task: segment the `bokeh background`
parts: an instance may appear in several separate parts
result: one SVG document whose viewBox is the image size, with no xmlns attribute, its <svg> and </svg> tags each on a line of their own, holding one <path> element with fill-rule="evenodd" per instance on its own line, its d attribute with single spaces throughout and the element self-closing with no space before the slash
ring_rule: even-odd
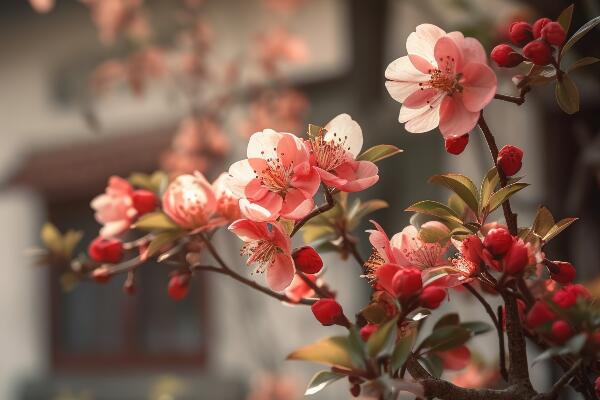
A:
<svg viewBox="0 0 600 400">
<path fill-rule="evenodd" d="M 386 94 L 383 72 L 388 63 L 405 54 L 405 39 L 418 23 L 427 22 L 478 37 L 488 49 L 501 40 L 509 23 L 516 18 L 532 21 L 541 16 L 556 17 L 570 1 L 440 0 L 205 0 L 198 34 L 211 68 L 223 74 L 218 79 L 206 76 L 188 59 L 188 77 L 162 73 L 151 55 L 135 64 L 129 57 L 140 49 L 130 41 L 101 37 L 91 18 L 89 7 L 76 0 L 59 0 L 50 13 L 36 13 L 27 0 L 0 1 L 0 222 L 0 251 L 2 255 L 0 289 L 0 399 L 153 399 L 213 399 L 288 400 L 301 398 L 304 385 L 317 367 L 282 361 L 290 350 L 332 332 L 316 325 L 307 309 L 287 307 L 218 276 L 197 276 L 187 300 L 175 303 L 166 296 L 167 271 L 159 265 L 146 266 L 136 297 L 123 294 L 119 278 L 102 287 L 88 282 L 66 291 L 69 284 L 58 272 L 34 265 L 26 250 L 39 244 L 39 227 L 48 219 L 62 229 L 83 228 L 87 239 L 94 238 L 98 228 L 88 201 L 103 190 L 109 175 L 128 176 L 132 171 L 151 172 L 162 167 L 174 171 L 198 167 L 212 179 L 243 155 L 248 131 L 269 127 L 303 132 L 306 123 L 323 124 L 339 113 L 348 112 L 362 125 L 366 144 L 391 143 L 406 150 L 402 155 L 382 162 L 380 183 L 359 196 L 384 198 L 392 206 L 373 215 L 392 234 L 409 222 L 403 209 L 416 200 L 448 196 L 425 182 L 429 176 L 442 171 L 463 172 L 478 181 L 491 162 L 479 132 L 473 132 L 466 152 L 457 157 L 444 153 L 442 137 L 435 131 L 420 135 L 407 134 L 397 120 L 399 106 Z M 581 91 L 581 112 L 570 118 L 555 105 L 552 87 L 536 90 L 523 106 L 494 102 L 485 112 L 500 145 L 511 143 L 525 149 L 523 175 L 532 186 L 514 199 L 521 223 L 529 223 L 539 203 L 548 206 L 557 217 L 577 216 L 582 219 L 547 248 L 551 259 L 570 259 L 577 266 L 579 280 L 592 281 L 600 272 L 600 67 L 590 66 L 573 76 Z M 152 29 L 151 40 L 169 67 L 185 56 L 189 43 L 179 35 L 189 19 L 178 0 L 145 0 L 144 15 Z M 358 311 L 369 295 L 353 263 L 326 256 L 327 276 L 348 312 Z M 282 26 L 298 40 L 281 67 L 271 71 L 263 58 L 259 73 L 252 70 L 265 39 Z M 575 1 L 574 28 L 600 13 L 597 0 Z M 216 238 L 230 264 L 245 269 L 238 255 L 239 243 L 224 233 Z M 468 297 L 455 294 L 447 307 L 473 319 L 481 313 Z M 595 30 L 577 44 L 577 53 L 600 57 L 600 31 Z M 183 123 L 207 110 L 218 113 L 218 127 L 191 128 Z M 473 350 L 494 364 L 495 338 L 486 336 L 474 343 Z M 536 387 L 543 388 L 555 379 L 557 372 L 542 364 L 534 370 Z M 314 398 L 347 399 L 346 383 L 339 383 Z M 498 71 L 500 93 L 515 94 L 510 72 Z M 123 73 L 123 64 L 130 67 L 125 83 L 113 84 Z M 222 92 L 229 93 L 223 103 L 210 102 Z M 366 255 L 370 248 L 364 240 L 360 248 Z M 193 76 L 203 83 L 195 88 Z"/>
</svg>

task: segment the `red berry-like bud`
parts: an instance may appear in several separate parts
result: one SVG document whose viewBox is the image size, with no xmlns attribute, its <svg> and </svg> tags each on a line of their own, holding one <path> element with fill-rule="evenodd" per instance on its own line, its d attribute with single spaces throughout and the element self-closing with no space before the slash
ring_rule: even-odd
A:
<svg viewBox="0 0 600 400">
<path fill-rule="evenodd" d="M 421 271 L 415 268 L 405 268 L 397 271 L 392 280 L 392 287 L 398 298 L 403 300 L 411 298 L 420 292 L 422 288 L 422 284 Z"/>
<path fill-rule="evenodd" d="M 157 205 L 157 196 L 153 192 L 146 190 L 135 190 L 132 195 L 132 199 L 134 207 L 138 213 L 138 215 L 142 215 L 151 212 L 155 210 Z"/>
<path fill-rule="evenodd" d="M 448 153 L 455 155 L 461 154 L 466 147 L 469 141 L 469 135 L 468 133 L 461 136 L 446 138 L 445 141 L 445 148 Z"/>
<path fill-rule="evenodd" d="M 167 289 L 168 294 L 170 298 L 177 301 L 182 299 L 186 297 L 189 291 L 190 281 L 191 277 L 189 273 L 177 273 L 172 275 L 169 281 Z"/>
<path fill-rule="evenodd" d="M 98 283 L 105 283 L 110 279 L 111 275 L 108 268 L 104 266 L 100 266 L 102 267 L 97 268 L 92 271 L 92 278 Z"/>
<path fill-rule="evenodd" d="M 522 168 L 523 151 L 519 148 L 515 146 L 511 145 L 505 145 L 499 152 L 497 161 L 499 166 L 502 170 L 506 176 L 513 176 Z"/>
<path fill-rule="evenodd" d="M 566 287 L 556 292 L 553 296 L 552 299 L 553 302 L 560 307 L 565 309 L 570 308 L 575 305 L 577 301 L 577 296 L 575 292 Z"/>
<path fill-rule="evenodd" d="M 373 324 L 367 324 L 361 328 L 359 332 L 361 337 L 365 342 L 369 339 L 372 334 L 378 330 L 378 326 Z"/>
<path fill-rule="evenodd" d="M 561 284 L 565 285 L 571 283 L 574 279 L 576 274 L 576 270 L 572 264 L 568 262 L 558 261 L 553 261 L 552 263 L 556 268 L 550 272 L 551 274 L 551 278 Z"/>
<path fill-rule="evenodd" d="M 573 330 L 569 323 L 563 320 L 558 320 L 553 323 L 551 328 L 552 336 L 555 341 L 560 344 L 564 343 L 567 340 L 573 335 Z"/>
<path fill-rule="evenodd" d="M 566 33 L 561 25 L 557 22 L 550 22 L 545 24 L 541 31 L 541 37 L 550 44 L 555 46 L 559 46 L 563 44 L 566 37 Z"/>
<path fill-rule="evenodd" d="M 519 239 L 514 241 L 511 247 L 506 254 L 504 258 L 504 271 L 508 274 L 513 275 L 517 275 L 523 272 L 524 268 L 529 264 L 529 254 L 528 249 L 523 240 Z"/>
<path fill-rule="evenodd" d="M 579 298 L 580 297 L 587 300 L 591 299 L 591 294 L 587 288 L 580 284 L 572 284 L 570 285 L 564 286 L 566 290 L 572 293 L 577 297 Z"/>
<path fill-rule="evenodd" d="M 523 48 L 523 54 L 525 58 L 526 58 L 536 65 L 543 66 L 550 64 L 552 60 L 552 50 L 550 46 L 544 41 L 537 40 L 529 43 Z"/>
<path fill-rule="evenodd" d="M 359 397 L 361 392 L 361 388 L 360 385 L 356 384 L 355 384 L 351 386 L 350 392 L 353 397 Z"/>
<path fill-rule="evenodd" d="M 548 18 L 540 18 L 533 24 L 532 28 L 532 32 L 535 39 L 537 39 L 541 37 L 541 32 L 544 26 L 549 23 L 554 21 Z"/>
<path fill-rule="evenodd" d="M 534 304 L 529 311 L 527 315 L 527 324 L 530 328 L 534 329 L 541 325 L 546 323 L 552 321 L 556 316 L 550 309 L 546 303 L 538 299 Z"/>
<path fill-rule="evenodd" d="M 497 257 L 502 256 L 510 249 L 513 243 L 513 238 L 506 228 L 494 228 L 489 231 L 485 237 L 483 243 L 484 247 L 492 253 L 492 255 Z"/>
<path fill-rule="evenodd" d="M 319 273 L 323 266 L 323 261 L 318 253 L 313 247 L 309 246 L 305 246 L 295 250 L 292 255 L 296 268 L 301 271 L 307 274 L 314 274 Z"/>
<path fill-rule="evenodd" d="M 521 47 L 533 40 L 533 36 L 532 27 L 528 22 L 519 21 L 511 24 L 509 31 L 509 36 L 512 42 L 520 47 Z"/>
<path fill-rule="evenodd" d="M 117 263 L 123 258 L 123 245 L 121 241 L 117 239 L 106 239 L 102 237 L 98 237 L 89 244 L 88 253 L 91 259 L 100 263 Z"/>
<path fill-rule="evenodd" d="M 343 309 L 339 303 L 333 299 L 329 298 L 324 298 L 319 300 L 312 304 L 311 309 L 315 317 L 322 325 L 327 326 L 339 324 L 344 324 L 341 322 L 346 319 L 343 313 Z"/>
<path fill-rule="evenodd" d="M 446 290 L 438 286 L 431 285 L 424 288 L 419 297 L 419 301 L 422 306 L 431 309 L 435 309 L 439 307 L 441 303 L 445 300 L 446 296 Z"/>
<path fill-rule="evenodd" d="M 482 259 L 483 245 L 480 239 L 477 235 L 468 235 L 462 242 L 460 247 L 460 251 L 463 257 L 477 265 L 479 265 Z"/>
<path fill-rule="evenodd" d="M 523 56 L 517 52 L 510 46 L 506 44 L 502 44 L 495 46 L 490 55 L 493 61 L 500 67 L 506 68 L 510 68 L 515 67 L 521 63 L 525 60 Z"/>
</svg>

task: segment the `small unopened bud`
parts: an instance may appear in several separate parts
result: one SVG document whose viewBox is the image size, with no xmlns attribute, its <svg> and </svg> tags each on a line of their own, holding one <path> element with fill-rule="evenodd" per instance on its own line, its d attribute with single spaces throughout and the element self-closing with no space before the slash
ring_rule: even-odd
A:
<svg viewBox="0 0 600 400">
<path fill-rule="evenodd" d="M 553 268 L 551 269 L 549 268 L 551 274 L 551 278 L 557 282 L 564 285 L 571 283 L 574 279 L 576 274 L 576 270 L 572 264 L 568 262 L 558 261 L 551 262 Z"/>
<path fill-rule="evenodd" d="M 378 330 L 378 326 L 374 324 L 367 324 L 361 328 L 359 332 L 361 337 L 365 342 L 369 339 L 372 334 Z"/>
<path fill-rule="evenodd" d="M 91 259 L 100 263 L 117 263 L 123 258 L 123 245 L 121 241 L 117 239 L 106 239 L 102 237 L 98 237 L 89 244 L 88 253 Z"/>
<path fill-rule="evenodd" d="M 392 280 L 392 287 L 397 297 L 404 301 L 418 294 L 422 288 L 422 282 L 421 271 L 415 268 L 404 268 L 396 272 Z"/>
<path fill-rule="evenodd" d="M 133 192 L 132 197 L 133 205 L 139 215 L 141 215 L 154 211 L 156 208 L 158 200 L 156 195 L 152 191 L 144 190 L 140 189 Z"/>
<path fill-rule="evenodd" d="M 93 270 L 91 275 L 94 280 L 98 283 L 102 284 L 108 282 L 111 276 L 109 269 L 105 266 L 101 266 Z"/>
<path fill-rule="evenodd" d="M 498 257 L 504 255 L 511 247 L 513 242 L 513 238 L 506 228 L 494 228 L 489 231 L 485 237 L 483 243 L 484 247 L 494 256 Z"/>
<path fill-rule="evenodd" d="M 513 176 L 522 168 L 523 151 L 519 148 L 515 146 L 511 145 L 505 145 L 499 152 L 497 161 L 499 166 L 502 170 L 506 176 Z"/>
<path fill-rule="evenodd" d="M 571 290 L 567 287 L 566 287 L 559 290 L 553 295 L 552 300 L 555 304 L 561 308 L 566 309 L 570 308 L 576 304 L 577 300 L 577 296 L 575 292 Z"/>
<path fill-rule="evenodd" d="M 564 43 L 566 36 L 565 30 L 563 28 L 558 22 L 549 22 L 542 28 L 541 33 L 542 38 L 550 44 L 556 46 L 560 46 Z"/>
<path fill-rule="evenodd" d="M 541 37 L 541 32 L 544 26 L 549 23 L 553 22 L 551 19 L 547 18 L 540 18 L 533 24 L 532 28 L 532 32 L 535 39 L 537 39 Z"/>
<path fill-rule="evenodd" d="M 338 325 L 347 325 L 347 319 L 344 315 L 343 310 L 341 306 L 338 302 L 333 299 L 329 298 L 324 298 L 319 300 L 312 304 L 311 309 L 315 317 L 321 324 L 325 326 Z"/>
<path fill-rule="evenodd" d="M 360 385 L 356 384 L 355 384 L 351 387 L 350 392 L 353 397 L 359 397 L 361 392 L 361 389 Z"/>
<path fill-rule="evenodd" d="M 469 133 L 463 135 L 455 137 L 445 138 L 445 148 L 447 152 L 454 155 L 458 155 L 462 153 L 466 147 L 469 141 Z"/>
<path fill-rule="evenodd" d="M 191 278 L 189 273 L 176 273 L 171 276 L 168 284 L 167 291 L 170 298 L 177 301 L 186 297 L 189 291 L 190 279 Z"/>
<path fill-rule="evenodd" d="M 508 274 L 513 275 L 517 275 L 522 273 L 524 269 L 529 263 L 529 254 L 528 249 L 522 239 L 519 239 L 514 241 L 511 247 L 504 257 L 504 271 Z"/>
<path fill-rule="evenodd" d="M 525 59 L 522 55 L 517 52 L 510 46 L 506 44 L 500 44 L 495 47 L 490 54 L 492 59 L 499 67 L 506 68 L 510 68 L 515 67 L 525 61 Z"/>
<path fill-rule="evenodd" d="M 519 21 L 511 24 L 509 31 L 509 36 L 512 42 L 520 47 L 525 45 L 530 42 L 533 38 L 532 26 L 528 23 L 523 21 Z"/>
<path fill-rule="evenodd" d="M 295 264 L 295 268 L 307 274 L 315 274 L 321 271 L 323 266 L 323 262 L 319 254 L 313 247 L 309 246 L 305 246 L 295 250 L 292 255 Z"/>
<path fill-rule="evenodd" d="M 558 320 L 553 323 L 551 329 L 553 339 L 558 343 L 561 344 L 568 340 L 573 334 L 573 330 L 569 323 L 563 320 Z"/>
<path fill-rule="evenodd" d="M 536 65 L 543 66 L 550 64 L 552 60 L 552 50 L 550 46 L 545 42 L 540 40 L 536 40 L 529 43 L 523 48 L 523 55 L 529 60 Z"/>
<path fill-rule="evenodd" d="M 431 309 L 435 309 L 439 307 L 441 303 L 445 300 L 446 296 L 446 290 L 438 286 L 431 285 L 426 287 L 425 287 L 419 296 L 419 301 L 422 306 Z"/>
<path fill-rule="evenodd" d="M 529 311 L 527 315 L 526 320 L 528 326 L 533 329 L 537 327 L 553 320 L 556 318 L 556 315 L 551 311 L 549 307 L 544 301 L 538 300 L 534 304 Z"/>
</svg>

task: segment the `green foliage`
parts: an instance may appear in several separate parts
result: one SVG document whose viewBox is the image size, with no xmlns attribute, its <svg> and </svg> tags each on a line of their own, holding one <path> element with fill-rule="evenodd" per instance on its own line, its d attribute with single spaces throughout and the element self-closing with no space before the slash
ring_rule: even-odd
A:
<svg viewBox="0 0 600 400">
<path fill-rule="evenodd" d="M 367 342 L 367 352 L 369 356 L 374 358 L 390 356 L 394 350 L 394 347 L 397 335 L 397 326 L 398 318 L 396 317 L 380 326 L 379 329 L 370 336 Z"/>
<path fill-rule="evenodd" d="M 144 257 L 147 259 L 157 254 L 162 249 L 166 246 L 174 242 L 178 239 L 183 236 L 183 232 L 179 230 L 171 230 L 169 231 L 165 231 L 158 234 L 152 239 L 148 247 L 144 253 Z"/>
<path fill-rule="evenodd" d="M 561 50 L 561 57 L 575 44 L 592 29 L 600 23 L 600 16 L 597 16 L 586 23 L 577 30 L 567 41 L 563 46 Z"/>
<path fill-rule="evenodd" d="M 312 395 L 316 394 L 329 385 L 334 382 L 345 377 L 345 375 L 329 371 L 320 371 L 313 376 L 310 381 L 304 394 L 305 396 Z"/>
<path fill-rule="evenodd" d="M 466 176 L 459 174 L 444 174 L 442 175 L 436 175 L 430 178 L 428 182 L 442 185 L 453 191 L 459 198 L 463 200 L 466 204 L 473 212 L 477 212 L 478 208 L 478 196 L 477 189 L 473 182 Z"/>
<path fill-rule="evenodd" d="M 579 111 L 580 103 L 579 92 L 573 80 L 566 74 L 564 74 L 561 79 L 558 80 L 555 89 L 555 96 L 558 104 L 563 111 L 568 114 L 573 114 Z"/>
<path fill-rule="evenodd" d="M 146 231 L 153 231 L 176 230 L 180 230 L 180 227 L 171 220 L 167 215 L 160 211 L 149 213 L 144 215 L 138 219 L 134 226 L 134 228 Z"/>
<path fill-rule="evenodd" d="M 574 4 L 571 4 L 571 5 L 564 9 L 561 13 L 557 19 L 557 21 L 561 25 L 565 32 L 566 34 L 569 31 L 572 19 L 572 17 L 574 9 Z"/>
<path fill-rule="evenodd" d="M 163 193 L 166 188 L 168 184 L 168 177 L 166 173 L 162 171 L 157 171 L 152 174 L 134 173 L 128 177 L 128 181 L 134 186 L 141 189 L 145 189 L 153 192 L 159 195 Z"/>
<path fill-rule="evenodd" d="M 514 183 L 506 186 L 493 193 L 490 198 L 488 204 L 484 204 L 483 208 L 487 214 L 491 213 L 507 200 L 513 195 L 519 191 L 530 185 L 523 183 Z"/>
<path fill-rule="evenodd" d="M 298 360 L 309 361 L 330 366 L 337 366 L 351 369 L 356 367 L 350 353 L 354 351 L 348 337 L 342 336 L 335 336 L 322 339 L 312 344 L 307 345 L 295 350 L 287 356 L 287 360 Z"/>
<path fill-rule="evenodd" d="M 375 163 L 387 158 L 391 157 L 404 151 L 395 146 L 387 144 L 380 144 L 382 145 L 377 145 L 370 148 L 365 151 L 357 157 L 357 161 L 358 160 L 370 161 Z"/>
<path fill-rule="evenodd" d="M 557 222 L 555 220 L 550 211 L 545 206 L 541 206 L 536 214 L 531 231 L 544 242 L 547 242 L 551 240 L 577 220 L 577 218 L 565 218 Z"/>
<path fill-rule="evenodd" d="M 426 200 L 415 203 L 408 208 L 404 211 L 415 212 L 439 218 L 443 220 L 460 224 L 462 223 L 460 216 L 455 213 L 454 210 L 443 204 L 435 201 L 429 200 Z"/>
<path fill-rule="evenodd" d="M 60 257 L 67 260 L 71 258 L 75 247 L 81 240 L 83 236 L 83 231 L 68 230 L 64 235 L 51 223 L 45 223 L 42 228 L 40 234 L 42 242 L 47 249 L 55 256 Z"/>
<path fill-rule="evenodd" d="M 396 371 L 400 369 L 404 364 L 410 355 L 415 343 L 418 332 L 416 328 L 416 324 L 412 324 L 407 327 L 407 331 L 403 333 L 396 343 L 396 345 L 392 354 L 390 362 L 392 371 Z"/>
</svg>

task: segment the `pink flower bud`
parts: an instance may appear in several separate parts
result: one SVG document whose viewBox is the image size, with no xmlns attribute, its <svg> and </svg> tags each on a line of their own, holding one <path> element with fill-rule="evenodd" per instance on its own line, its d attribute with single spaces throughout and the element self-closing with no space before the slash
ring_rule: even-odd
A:
<svg viewBox="0 0 600 400">
<path fill-rule="evenodd" d="M 471 353 L 468 347 L 462 345 L 446 351 L 440 352 L 435 353 L 442 361 L 444 369 L 455 370 L 459 370 L 465 368 L 469 364 L 471 357 Z"/>
<path fill-rule="evenodd" d="M 318 253 L 313 247 L 309 246 L 305 246 L 295 250 L 292 255 L 296 268 L 301 271 L 307 274 L 314 274 L 319 273 L 323 266 L 323 261 Z"/>
<path fill-rule="evenodd" d="M 484 247 L 492 253 L 492 255 L 497 257 L 502 256 L 510 249 L 513 243 L 513 238 L 506 228 L 494 228 L 489 231 L 485 237 L 483 243 Z"/>
<path fill-rule="evenodd" d="M 568 262 L 558 261 L 553 261 L 553 263 L 556 267 L 556 271 L 550 271 L 552 279 L 561 284 L 565 285 L 571 283 L 574 279 L 576 274 L 576 270 L 572 264 Z"/>
<path fill-rule="evenodd" d="M 177 301 L 182 299 L 186 297 L 189 291 L 190 279 L 190 273 L 176 273 L 171 276 L 169 281 L 167 290 L 170 298 Z"/>
<path fill-rule="evenodd" d="M 551 45 L 558 46 L 562 45 L 566 38 L 566 34 L 562 26 L 557 22 L 550 22 L 545 24 L 541 31 L 541 37 Z"/>
<path fill-rule="evenodd" d="M 359 332 L 361 337 L 365 342 L 369 339 L 372 334 L 378 330 L 378 326 L 374 324 L 367 324 L 361 328 Z"/>
<path fill-rule="evenodd" d="M 321 324 L 325 326 L 329 326 L 339 324 L 345 319 L 341 305 L 333 299 L 329 298 L 324 298 L 319 300 L 312 304 L 311 309 L 315 317 Z"/>
<path fill-rule="evenodd" d="M 537 40 L 529 43 L 523 48 L 523 55 L 529 60 L 536 65 L 543 66 L 550 64 L 552 60 L 552 50 L 548 44 L 543 41 Z"/>
<path fill-rule="evenodd" d="M 520 47 L 521 47 L 533 40 L 533 36 L 532 27 L 529 23 L 523 21 L 519 21 L 511 24 L 509 30 L 509 36 L 512 42 Z"/>
<path fill-rule="evenodd" d="M 523 56 L 517 52 L 510 46 L 506 44 L 502 44 L 495 46 L 490 55 L 494 62 L 500 67 L 506 68 L 510 68 L 515 67 L 521 63 L 525 60 Z"/>
<path fill-rule="evenodd" d="M 541 32 L 544 26 L 549 23 L 553 21 L 552 20 L 548 18 L 540 18 L 533 24 L 532 29 L 533 36 L 536 40 L 537 39 L 541 37 Z"/>
<path fill-rule="evenodd" d="M 463 257 L 475 264 L 479 265 L 482 259 L 483 244 L 480 239 L 477 235 L 468 235 L 462 242 L 460 247 L 460 251 Z"/>
<path fill-rule="evenodd" d="M 138 215 L 142 215 L 151 212 L 155 210 L 157 205 L 157 196 L 153 192 L 146 190 L 135 190 L 132 195 L 132 199 L 134 207 L 138 213 Z"/>
<path fill-rule="evenodd" d="M 448 153 L 455 155 L 461 154 L 466 147 L 469 141 L 469 135 L 468 133 L 461 136 L 454 137 L 450 137 L 445 139 L 445 148 Z"/>
<path fill-rule="evenodd" d="M 514 241 L 511 247 L 504 257 L 504 271 L 508 274 L 513 275 L 517 275 L 523 272 L 524 268 L 528 265 L 529 261 L 529 254 L 528 249 L 522 239 L 519 239 Z"/>
<path fill-rule="evenodd" d="M 499 152 L 497 161 L 499 166 L 506 176 L 513 176 L 522 168 L 523 151 L 519 148 L 515 146 L 509 145 L 505 145 Z"/>
<path fill-rule="evenodd" d="M 556 292 L 553 296 L 552 299 L 553 302 L 560 307 L 565 309 L 570 308 L 576 304 L 577 300 L 577 295 L 573 291 L 568 289 L 568 287 L 565 287 Z"/>
<path fill-rule="evenodd" d="M 551 321 L 557 317 L 550 309 L 546 303 L 540 300 L 537 300 L 528 312 L 526 321 L 528 326 L 533 329 L 537 328 L 539 326 Z"/>
<path fill-rule="evenodd" d="M 102 237 L 98 237 L 89 244 L 88 253 L 91 259 L 100 263 L 117 263 L 123 258 L 123 245 L 121 241 L 117 239 L 106 239 Z"/>
<path fill-rule="evenodd" d="M 419 297 L 419 301 L 422 306 L 431 309 L 435 309 L 439 307 L 441 303 L 445 300 L 446 296 L 446 290 L 440 286 L 431 285 L 424 288 Z"/>
<path fill-rule="evenodd" d="M 551 329 L 552 336 L 555 341 L 560 344 L 564 343 L 567 340 L 573 335 L 573 330 L 569 323 L 563 320 L 558 320 L 553 323 Z"/>
<path fill-rule="evenodd" d="M 414 296 L 420 292 L 422 288 L 422 279 L 420 270 L 413 268 L 402 268 L 393 276 L 392 283 L 392 287 L 398 298 L 405 300 Z"/>
</svg>

